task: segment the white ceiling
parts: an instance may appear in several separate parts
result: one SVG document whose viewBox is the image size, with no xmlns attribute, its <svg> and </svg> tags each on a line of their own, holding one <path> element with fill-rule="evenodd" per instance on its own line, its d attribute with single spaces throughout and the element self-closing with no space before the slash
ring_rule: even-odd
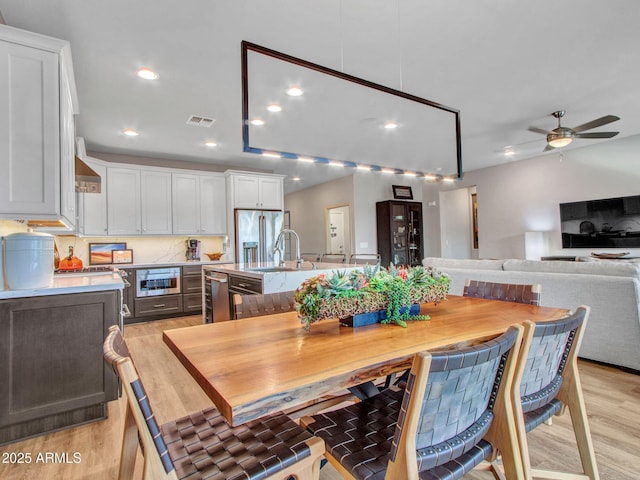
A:
<svg viewBox="0 0 640 480">
<path fill-rule="evenodd" d="M 242 39 L 460 110 L 464 172 L 539 155 L 545 146 L 544 136 L 526 130 L 531 125 L 550 130 L 557 126 L 550 113 L 561 108 L 567 111 L 562 123 L 569 128 L 608 114 L 620 116 L 621 120 L 593 131 L 620 131 L 617 138 L 640 134 L 640 3 L 635 0 L 539 0 L 534 2 L 499 0 L 216 0 L 0 0 L 0 9 L 8 25 L 70 41 L 80 106 L 76 134 L 84 137 L 88 150 L 266 169 L 289 175 L 284 187 L 289 192 L 351 173 L 354 169 L 305 164 L 290 159 L 270 159 L 242 152 L 240 43 Z M 185 125 L 190 115 L 200 115 L 217 119 L 210 129 Z M 144 66 L 157 70 L 161 78 L 151 83 L 135 77 L 135 70 Z M 568 148 L 583 147 L 603 140 L 576 139 Z M 141 136 L 132 139 L 121 134 L 123 128 L 136 128 Z M 404 152 L 400 151 L 388 164 L 401 167 Z M 517 155 L 506 157 L 503 148 L 512 144 Z M 214 139 L 219 145 L 213 149 L 203 146 L 206 139 Z M 302 177 L 298 183 L 290 180 L 294 174 Z"/>
</svg>

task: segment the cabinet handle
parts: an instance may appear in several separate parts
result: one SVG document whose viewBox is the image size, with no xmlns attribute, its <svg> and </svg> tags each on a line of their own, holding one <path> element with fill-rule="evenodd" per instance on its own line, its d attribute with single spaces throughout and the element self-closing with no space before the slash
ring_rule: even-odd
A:
<svg viewBox="0 0 640 480">
<path fill-rule="evenodd" d="M 154 308 L 160 308 L 165 307 L 165 304 L 156 304 L 155 303 Z"/>
</svg>

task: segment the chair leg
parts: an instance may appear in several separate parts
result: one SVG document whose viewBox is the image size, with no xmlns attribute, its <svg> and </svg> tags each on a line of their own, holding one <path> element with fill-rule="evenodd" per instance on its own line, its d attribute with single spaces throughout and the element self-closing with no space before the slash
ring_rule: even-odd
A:
<svg viewBox="0 0 640 480">
<path fill-rule="evenodd" d="M 133 479 L 135 465 L 138 446 L 138 432 L 134 417 L 128 402 L 127 402 L 121 451 L 121 456 L 118 480 L 129 480 Z"/>
<path fill-rule="evenodd" d="M 595 458 L 595 453 L 588 422 L 580 378 L 575 364 L 567 373 L 560 391 L 558 397 L 569 409 L 571 419 L 575 437 L 583 468 L 584 473 L 592 480 L 599 480 L 599 475 Z"/>
</svg>

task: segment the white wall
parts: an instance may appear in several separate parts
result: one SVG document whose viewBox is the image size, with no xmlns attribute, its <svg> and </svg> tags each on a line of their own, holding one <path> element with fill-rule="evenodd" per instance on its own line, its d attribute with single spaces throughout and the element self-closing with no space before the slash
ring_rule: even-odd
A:
<svg viewBox="0 0 640 480">
<path fill-rule="evenodd" d="M 543 156 L 465 173 L 463 180 L 452 187 L 441 185 L 439 189 L 448 190 L 476 186 L 478 204 L 479 258 L 524 258 L 524 234 L 528 231 L 549 231 L 549 255 L 590 255 L 591 249 L 561 249 L 559 203 L 593 199 L 617 197 L 640 194 L 640 135 L 638 135 L 563 152 L 555 152 Z M 631 251 L 633 255 L 640 256 L 640 249 L 624 249 Z"/>
<path fill-rule="evenodd" d="M 306 253 L 325 253 L 327 246 L 327 208 L 349 206 L 350 229 L 353 233 L 354 211 L 353 207 L 354 189 L 352 176 L 339 178 L 339 179 L 286 195 L 284 209 L 290 211 L 291 217 L 291 228 L 299 234 L 301 250 Z M 351 238 L 349 251 L 353 251 L 353 238 Z"/>
</svg>

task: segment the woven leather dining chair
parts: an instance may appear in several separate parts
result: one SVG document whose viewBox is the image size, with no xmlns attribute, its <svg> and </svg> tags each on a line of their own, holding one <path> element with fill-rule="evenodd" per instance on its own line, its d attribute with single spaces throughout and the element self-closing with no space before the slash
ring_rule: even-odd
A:
<svg viewBox="0 0 640 480">
<path fill-rule="evenodd" d="M 380 264 L 381 260 L 380 254 L 352 254 L 349 259 L 349 263 L 354 264 L 366 264 L 373 265 Z"/>
<path fill-rule="evenodd" d="M 158 426 L 152 411 L 150 403 L 129 353 L 126 343 L 117 326 L 112 326 L 103 346 L 103 354 L 106 362 L 111 365 L 120 377 L 127 399 L 119 475 L 120 480 L 133 478 L 138 442 L 142 445 L 144 460 L 143 478 L 147 480 L 170 479 L 244 480 L 249 479 L 287 479 L 292 476 L 297 479 L 319 479 L 319 463 L 324 450 L 322 441 L 302 429 L 286 415 L 275 414 L 232 428 L 217 409 L 213 407 Z"/>
<path fill-rule="evenodd" d="M 345 478 L 374 480 L 421 479 L 443 479 L 454 480 L 460 478 L 486 459 L 493 460 L 499 450 L 508 478 L 522 479 L 522 466 L 516 438 L 510 389 L 523 330 L 522 325 L 516 325 L 498 337 L 480 344 L 455 351 L 422 352 L 415 356 L 406 389 L 401 391 L 387 389 L 370 398 L 344 408 L 300 419 L 301 424 L 325 441 L 327 458 Z"/>
<path fill-rule="evenodd" d="M 325 253 L 321 255 L 320 262 L 323 263 L 345 263 L 346 261 L 346 254 L 341 254 Z"/>
<path fill-rule="evenodd" d="M 249 295 L 234 294 L 233 298 L 235 319 L 239 319 L 287 312 L 296 310 L 293 296 L 295 291 L 286 291 L 267 294 Z"/>
<path fill-rule="evenodd" d="M 498 283 L 473 280 L 466 279 L 463 292 L 463 296 L 507 301 L 535 305 L 540 305 L 541 285 L 537 284 L 527 285 Z"/>
<path fill-rule="evenodd" d="M 524 322 L 525 332 L 513 386 L 515 398 L 521 398 L 521 402 L 515 404 L 516 412 L 516 423 L 520 447 L 523 457 L 524 478 L 582 478 L 595 480 L 599 477 L 577 365 L 577 357 L 583 333 L 590 311 L 590 307 L 580 306 L 573 314 L 559 320 L 539 323 Z M 549 476 L 549 472 L 537 468 L 532 470 L 526 433 L 547 421 L 554 415 L 562 415 L 568 407 L 583 470 L 582 476 L 566 472 L 554 472 Z M 545 449 L 545 455 L 554 453 Z"/>
</svg>

